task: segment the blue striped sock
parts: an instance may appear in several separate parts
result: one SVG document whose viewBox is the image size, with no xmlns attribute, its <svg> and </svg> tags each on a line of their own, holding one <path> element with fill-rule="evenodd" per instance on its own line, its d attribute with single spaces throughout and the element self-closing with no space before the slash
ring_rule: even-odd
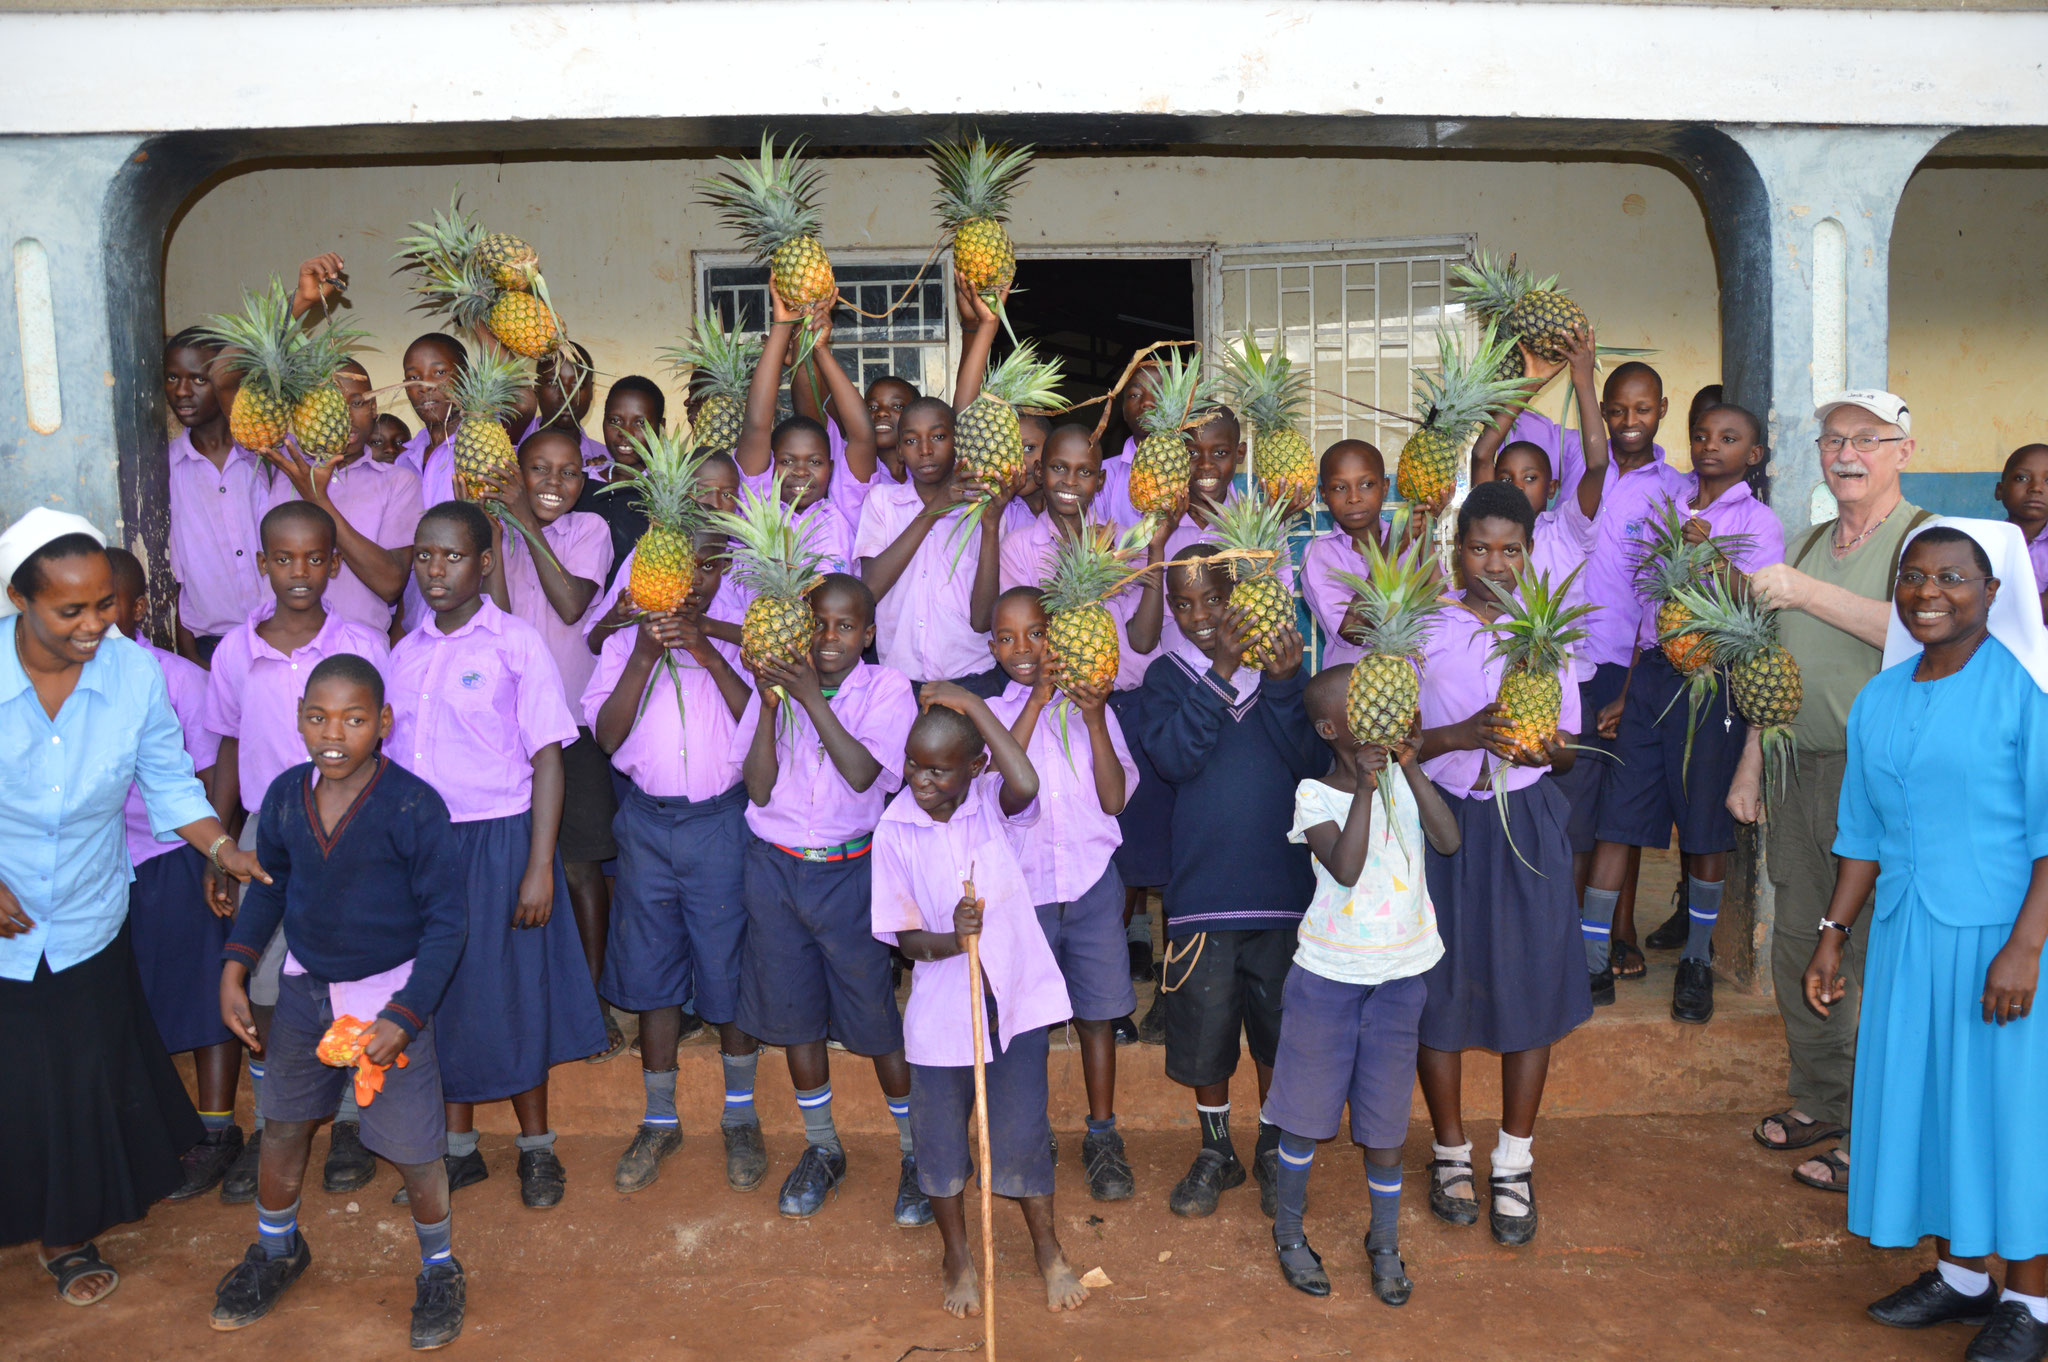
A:
<svg viewBox="0 0 2048 1362">
<path fill-rule="evenodd" d="M 1315 1141 L 1283 1131 L 1279 1137 L 1276 1185 L 1277 1206 L 1273 1229 L 1276 1244 L 1288 1244 L 1304 1239 L 1303 1220 L 1306 1192 L 1315 1153 Z"/>
<path fill-rule="evenodd" d="M 665 1072 L 643 1071 L 643 1081 L 646 1103 L 643 1124 L 656 1127 L 673 1128 L 679 1125 L 676 1107 L 675 1091 L 678 1071 L 671 1069 Z"/>
<path fill-rule="evenodd" d="M 298 1246 L 297 1215 L 300 1203 L 296 1200 L 288 1207 L 274 1212 L 257 1204 L 259 1242 L 267 1257 L 274 1259 L 292 1256 Z"/>
<path fill-rule="evenodd" d="M 1402 1188 L 1402 1168 L 1398 1162 L 1383 1165 L 1374 1163 L 1368 1154 L 1366 1161 L 1371 1217 L 1366 1243 L 1368 1251 L 1392 1251 L 1398 1248 L 1398 1221 Z"/>
<path fill-rule="evenodd" d="M 418 1243 L 423 1266 L 449 1261 L 452 1257 L 452 1213 L 435 1224 L 424 1224 L 414 1219 L 413 1225 Z"/>
<path fill-rule="evenodd" d="M 1601 890 L 1588 886 L 1584 893 L 1581 924 L 1588 973 L 1598 973 L 1609 966 L 1611 925 L 1621 896 L 1619 890 Z"/>
<path fill-rule="evenodd" d="M 794 1093 L 804 1122 L 807 1143 L 837 1152 L 843 1149 L 834 1125 L 831 1108 L 832 1094 L 829 1082 L 814 1089 L 800 1089 Z"/>
<path fill-rule="evenodd" d="M 1681 958 L 1706 962 L 1711 959 L 1711 942 L 1723 895 L 1723 882 L 1706 882 L 1689 876 L 1687 887 L 1689 917 L 1687 941 Z"/>
<path fill-rule="evenodd" d="M 754 1093 L 759 1056 L 757 1051 L 744 1055 L 721 1055 L 725 1091 L 721 1127 L 730 1128 L 759 1124 L 754 1104 Z"/>
<path fill-rule="evenodd" d="M 253 1130 L 260 1131 L 264 1128 L 265 1122 L 262 1105 L 262 1092 L 265 1074 L 264 1061 L 252 1057 L 249 1061 L 250 1090 L 253 1113 Z"/>
<path fill-rule="evenodd" d="M 897 1126 L 899 1133 L 899 1149 L 901 1154 L 908 1155 L 914 1153 L 914 1143 L 911 1131 L 909 1097 L 902 1098 L 888 1097 L 887 1101 L 889 1110 Z"/>
</svg>

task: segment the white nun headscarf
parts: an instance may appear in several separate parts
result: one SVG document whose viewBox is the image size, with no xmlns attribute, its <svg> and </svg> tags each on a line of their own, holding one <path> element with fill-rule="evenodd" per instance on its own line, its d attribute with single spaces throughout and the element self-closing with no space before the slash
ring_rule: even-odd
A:
<svg viewBox="0 0 2048 1362">
<path fill-rule="evenodd" d="M 2004 644 L 2044 692 L 2048 692 L 2048 626 L 2044 626 L 2038 585 L 2022 531 L 2015 524 L 1985 519 L 1936 517 L 1916 528 L 1901 545 L 1901 556 L 1917 536 L 1937 526 L 1964 531 L 1983 548 L 2001 588 L 1988 613 L 1988 632 Z M 1894 602 L 1889 619 L 1882 666 L 1886 668 L 1919 655 L 1924 649 L 1910 634 L 1899 617 Z"/>
<path fill-rule="evenodd" d="M 43 507 L 37 507 L 30 510 L 0 534 L 0 588 L 10 583 L 18 570 L 35 552 L 57 539 L 83 533 L 105 548 L 106 539 L 92 523 L 80 516 Z M 17 609 L 4 591 L 0 590 L 0 619 L 17 614 Z"/>
</svg>

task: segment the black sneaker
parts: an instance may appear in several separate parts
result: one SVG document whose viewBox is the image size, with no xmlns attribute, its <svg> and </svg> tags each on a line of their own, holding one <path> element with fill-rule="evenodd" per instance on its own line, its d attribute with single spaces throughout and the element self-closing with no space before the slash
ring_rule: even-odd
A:
<svg viewBox="0 0 2048 1362">
<path fill-rule="evenodd" d="M 1169 1209 L 1176 1215 L 1189 1218 L 1207 1217 L 1215 1212 L 1221 1192 L 1241 1186 L 1246 1179 L 1246 1171 L 1241 1161 L 1204 1146 L 1196 1155 L 1186 1175 L 1175 1185 L 1169 1196 Z"/>
<path fill-rule="evenodd" d="M 1158 996 L 1137 1025 L 1137 1035 L 1140 1042 L 1149 1045 L 1163 1046 L 1165 1042 L 1165 1005 L 1163 996 Z"/>
<path fill-rule="evenodd" d="M 174 1202 L 184 1201 L 200 1195 L 222 1183 L 232 1165 L 237 1161 L 244 1147 L 244 1135 L 239 1125 L 231 1124 L 217 1131 L 209 1131 L 200 1142 L 187 1149 L 180 1158 L 184 1181 L 164 1199 Z"/>
<path fill-rule="evenodd" d="M 1113 1020 L 1112 1025 L 1113 1043 L 1120 1048 L 1138 1043 L 1140 1038 L 1138 1027 L 1130 1015 Z"/>
<path fill-rule="evenodd" d="M 1615 1001 L 1615 977 L 1610 967 L 1603 967 L 1600 971 L 1589 974 L 1592 1004 L 1597 1007 L 1612 1005 Z"/>
<path fill-rule="evenodd" d="M 628 1148 L 619 1158 L 615 1172 L 615 1190 L 623 1194 L 630 1194 L 643 1189 L 658 1178 L 662 1161 L 682 1147 L 684 1138 L 678 1126 L 658 1126 L 643 1123 L 638 1128 Z M 525 1161 L 522 1156 L 521 1169 L 524 1184 Z"/>
<path fill-rule="evenodd" d="M 753 1190 L 763 1181 L 767 1167 L 767 1157 L 760 1127 L 756 1121 L 745 1124 L 721 1127 L 726 1159 L 726 1174 L 729 1186 L 733 1191 L 745 1192 Z"/>
<path fill-rule="evenodd" d="M 934 1223 L 935 1215 L 928 1198 L 919 1185 L 914 1154 L 902 1155 L 897 1194 L 892 1210 L 893 1223 L 900 1228 L 920 1228 Z"/>
<path fill-rule="evenodd" d="M 2035 1319 L 2026 1305 L 2019 1301 L 2001 1300 L 1994 1309 L 1989 1321 L 1977 1334 L 1964 1354 L 1965 1362 L 2040 1362 L 2048 1352 L 2048 1325 Z"/>
<path fill-rule="evenodd" d="M 835 1150 L 811 1144 L 783 1183 L 778 1200 L 778 1212 L 786 1218 L 806 1219 L 816 1214 L 846 1175 L 847 1163 L 843 1149 Z"/>
<path fill-rule="evenodd" d="M 225 1274 L 216 1287 L 216 1303 L 210 1315 L 211 1328 L 218 1331 L 238 1330 L 256 1322 L 271 1310 L 289 1286 L 299 1278 L 311 1263 L 310 1248 L 301 1233 L 294 1253 L 286 1257 L 271 1258 L 260 1243 L 249 1246 L 242 1262 Z"/>
<path fill-rule="evenodd" d="M 1120 1132 L 1113 1127 L 1100 1132 L 1090 1131 L 1085 1135 L 1082 1151 L 1089 1190 L 1092 1198 L 1098 1201 L 1111 1202 L 1130 1198 L 1135 1191 L 1134 1175 L 1128 1162 Z"/>
<path fill-rule="evenodd" d="M 1712 968 L 1708 962 L 1694 959 L 1680 959 L 1675 979 L 1671 1015 L 1674 1020 L 1690 1024 L 1705 1024 L 1711 1019 L 1714 1009 Z"/>
<path fill-rule="evenodd" d="M 479 1148 L 464 1155 L 443 1155 L 450 1193 L 486 1180 L 490 1174 Z M 402 1182 L 392 1198 L 392 1204 L 404 1205 L 409 1203 L 409 1192 Z"/>
<path fill-rule="evenodd" d="M 1130 977 L 1134 982 L 1142 982 L 1152 978 L 1152 953 L 1150 940 L 1128 942 Z"/>
<path fill-rule="evenodd" d="M 1277 1177 L 1279 1156 L 1277 1147 L 1256 1153 L 1251 1172 L 1258 1184 L 1261 1211 L 1269 1220 L 1277 1216 Z"/>
<path fill-rule="evenodd" d="M 517 1165 L 522 1203 L 531 1209 L 549 1209 L 559 1204 L 566 1192 L 566 1171 L 551 1148 L 520 1150 Z"/>
<path fill-rule="evenodd" d="M 259 1127 L 240 1146 L 239 1151 L 220 1182 L 220 1199 L 227 1204 L 252 1204 L 256 1197 L 262 1131 Z"/>
<path fill-rule="evenodd" d="M 1950 1286 L 1937 1270 L 1931 1270 L 1867 1307 L 1866 1313 L 1879 1323 L 1902 1329 L 1918 1329 L 1946 1323 L 1962 1323 L 1979 1327 L 1989 1323 L 2000 1298 L 1995 1284 L 1976 1296 L 1965 1294 Z"/>
<path fill-rule="evenodd" d="M 466 1301 L 466 1276 L 459 1260 L 451 1259 L 424 1267 L 416 1277 L 416 1299 L 411 1311 L 410 1347 L 419 1351 L 435 1350 L 452 1343 L 462 1331 Z"/>
<path fill-rule="evenodd" d="M 323 1167 L 322 1187 L 326 1193 L 337 1194 L 359 1190 L 373 1181 L 376 1171 L 376 1159 L 361 1142 L 359 1122 L 336 1120 L 330 1128 L 330 1149 Z"/>
</svg>

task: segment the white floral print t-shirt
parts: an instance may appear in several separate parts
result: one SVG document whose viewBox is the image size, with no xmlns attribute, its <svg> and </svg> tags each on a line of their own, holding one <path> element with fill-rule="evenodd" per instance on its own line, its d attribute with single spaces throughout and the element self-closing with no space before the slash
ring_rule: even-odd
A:
<svg viewBox="0 0 2048 1362">
<path fill-rule="evenodd" d="M 1315 895 L 1300 924 L 1295 964 L 1317 975 L 1340 982 L 1368 985 L 1419 975 L 1435 964 L 1444 954 L 1424 876 L 1424 845 L 1418 808 L 1404 776 L 1397 770 L 1391 772 L 1395 826 L 1389 827 L 1378 791 L 1367 785 L 1356 797 L 1375 801 L 1367 860 L 1354 887 L 1339 884 L 1319 859 L 1312 858 L 1316 884 Z M 1342 828 L 1350 814 L 1354 797 L 1312 778 L 1298 785 L 1290 842 L 1305 843 L 1307 829 L 1328 822 Z"/>
</svg>

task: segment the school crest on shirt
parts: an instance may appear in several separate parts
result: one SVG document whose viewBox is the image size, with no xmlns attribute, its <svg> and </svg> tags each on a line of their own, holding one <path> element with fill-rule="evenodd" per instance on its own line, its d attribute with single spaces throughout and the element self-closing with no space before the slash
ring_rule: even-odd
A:
<svg viewBox="0 0 2048 1362">
<path fill-rule="evenodd" d="M 486 679 L 484 673 L 475 669 L 465 673 L 457 680 L 464 689 L 473 690 L 481 688 L 485 683 Z"/>
</svg>

